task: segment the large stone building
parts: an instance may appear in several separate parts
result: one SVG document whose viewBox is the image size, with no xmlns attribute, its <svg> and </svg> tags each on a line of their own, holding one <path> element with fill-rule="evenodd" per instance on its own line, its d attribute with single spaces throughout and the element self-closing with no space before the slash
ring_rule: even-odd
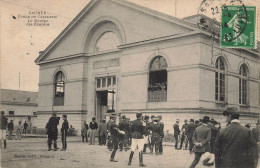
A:
<svg viewBox="0 0 260 168">
<path fill-rule="evenodd" d="M 226 122 L 221 114 L 224 108 L 228 106 L 235 106 L 239 108 L 243 123 L 253 123 L 257 120 L 260 111 L 259 88 L 260 71 L 259 50 L 221 49 L 217 38 L 213 44 L 209 33 L 199 29 L 193 21 L 196 16 L 180 19 L 151 10 L 124 0 L 92 0 L 60 34 L 39 56 L 35 62 L 40 66 L 39 101 L 37 116 L 38 120 L 38 128 L 44 128 L 49 117 L 55 111 L 59 116 L 66 114 L 71 125 L 79 130 L 83 120 L 89 121 L 95 116 L 98 120 L 103 119 L 105 115 L 113 112 L 124 114 L 130 118 L 134 118 L 136 112 L 142 112 L 148 115 L 161 115 L 166 126 L 165 130 L 172 130 L 172 125 L 178 117 L 181 121 L 191 118 L 198 119 L 205 115 L 212 117 L 221 122 Z"/>
</svg>

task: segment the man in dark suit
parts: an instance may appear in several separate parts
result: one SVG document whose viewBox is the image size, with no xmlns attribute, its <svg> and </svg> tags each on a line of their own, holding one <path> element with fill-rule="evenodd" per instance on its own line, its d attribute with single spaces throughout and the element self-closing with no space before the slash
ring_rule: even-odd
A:
<svg viewBox="0 0 260 168">
<path fill-rule="evenodd" d="M 259 119 L 256 125 L 256 126 L 257 127 L 252 129 L 252 134 L 255 141 L 256 144 L 257 142 L 257 146 L 255 147 L 253 153 L 254 151 L 254 162 L 255 168 L 256 168 L 258 163 L 259 158 L 260 146 L 260 142 L 259 144 L 260 140 L 260 133 L 259 135 L 260 131 L 260 121 Z"/>
<path fill-rule="evenodd" d="M 192 119 L 190 119 L 190 123 L 188 124 L 186 133 L 189 143 L 189 150 L 191 154 L 192 152 L 192 150 L 194 145 L 193 144 L 192 137 L 195 130 L 196 126 L 194 123 L 194 120 Z"/>
<path fill-rule="evenodd" d="M 225 128 L 220 130 L 219 134 L 217 136 L 215 146 L 215 158 L 216 168 L 249 168 L 253 167 L 253 158 L 251 154 L 250 155 L 250 150 L 255 147 L 255 146 L 252 135 L 250 130 L 240 125 L 239 120 L 240 116 L 238 112 L 238 108 L 234 107 L 228 107 L 223 113 L 224 116 L 227 116 L 227 122 L 231 124 Z"/>
<path fill-rule="evenodd" d="M 179 149 L 177 148 L 178 144 L 178 138 L 180 134 L 179 123 L 179 119 L 177 119 L 176 122 L 173 127 L 174 129 L 174 133 L 175 145 L 175 149 Z"/>
<path fill-rule="evenodd" d="M 211 129 L 207 127 L 207 123 L 209 122 L 209 118 L 208 116 L 204 116 L 202 121 L 202 125 L 196 128 L 193 135 L 192 139 L 195 146 L 194 147 L 195 156 L 194 160 L 191 165 L 190 168 L 195 168 L 195 167 L 198 163 L 203 153 L 211 151 L 210 150 L 210 142 L 209 144 L 211 137 Z"/>
</svg>

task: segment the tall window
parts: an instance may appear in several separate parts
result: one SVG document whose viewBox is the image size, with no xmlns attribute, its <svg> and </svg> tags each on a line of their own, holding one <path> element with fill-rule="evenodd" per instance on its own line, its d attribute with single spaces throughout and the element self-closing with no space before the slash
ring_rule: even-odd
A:
<svg viewBox="0 0 260 168">
<path fill-rule="evenodd" d="M 239 104 L 241 104 L 246 105 L 248 102 L 248 95 L 247 97 L 248 92 L 247 94 L 248 88 L 247 83 L 248 69 L 246 65 L 244 64 L 242 64 L 239 71 L 240 78 L 239 79 Z"/>
<path fill-rule="evenodd" d="M 167 63 L 164 57 L 160 56 L 158 56 L 153 59 L 150 65 L 149 79 L 148 94 L 148 101 L 151 102 L 160 102 L 167 101 L 167 73 L 166 69 L 167 67 Z"/>
<path fill-rule="evenodd" d="M 55 92 L 54 101 L 54 105 L 59 106 L 65 105 L 64 104 L 64 89 L 65 85 L 64 82 L 64 78 L 65 78 L 63 73 L 60 71 L 58 72 L 57 73 L 55 79 Z"/>
<path fill-rule="evenodd" d="M 216 61 L 215 67 L 217 70 L 215 73 L 215 100 L 218 101 L 225 101 L 225 66 L 224 61 L 222 57 L 219 57 Z"/>
</svg>

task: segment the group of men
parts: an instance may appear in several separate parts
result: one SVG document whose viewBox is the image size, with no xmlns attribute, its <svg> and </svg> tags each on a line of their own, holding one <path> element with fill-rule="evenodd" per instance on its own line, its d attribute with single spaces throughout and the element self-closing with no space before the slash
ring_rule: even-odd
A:
<svg viewBox="0 0 260 168">
<path fill-rule="evenodd" d="M 199 163 L 200 159 L 204 165 L 210 166 L 214 164 L 214 156 L 215 158 L 215 164 L 216 168 L 256 168 L 258 163 L 259 155 L 259 148 L 256 143 L 259 143 L 259 128 L 260 122 L 258 122 L 257 127 L 252 130 L 242 126 L 239 121 L 240 116 L 237 107 L 228 107 L 222 114 L 227 117 L 227 127 L 220 129 L 220 124 L 213 119 L 210 120 L 209 116 L 204 116 L 202 120 L 201 120 L 195 124 L 193 119 L 191 119 L 189 125 L 185 119 L 185 123 L 182 127 L 182 131 L 179 128 L 179 121 L 178 119 L 174 125 L 175 149 L 181 149 L 184 139 L 186 138 L 182 138 L 186 136 L 189 143 L 189 147 L 190 153 L 194 152 L 195 156 L 194 160 L 190 166 L 190 168 L 195 168 L 198 163 Z M 178 148 L 178 138 L 181 132 L 181 141 L 180 148 Z M 187 149 L 187 142 L 184 148 Z M 204 155 L 206 157 L 201 157 Z"/>
<path fill-rule="evenodd" d="M 145 139 L 149 134 L 148 132 L 158 120 L 154 120 L 154 123 L 150 123 L 149 124 L 147 116 L 144 121 L 141 113 L 137 113 L 136 116 L 136 120 L 129 122 L 127 121 L 125 116 L 123 114 L 122 119 L 119 123 L 119 125 L 116 124 L 116 117 L 114 116 L 110 116 L 110 120 L 107 124 L 107 128 L 109 132 L 110 136 L 111 143 L 108 142 L 108 145 L 113 146 L 113 150 L 110 157 L 110 161 L 112 162 L 116 162 L 118 161 L 114 159 L 117 150 L 120 145 L 121 150 L 124 145 L 126 148 L 129 143 L 129 139 L 130 137 L 131 150 L 129 158 L 128 165 L 131 165 L 133 156 L 135 151 L 138 150 L 139 154 L 139 166 L 143 167 L 144 166 L 145 166 L 143 162 L 143 150 L 144 150 L 146 146 L 144 145 L 146 144 Z M 153 133 L 156 134 L 157 136 L 157 133 Z"/>
<path fill-rule="evenodd" d="M 21 134 L 24 133 L 26 134 L 27 126 L 28 128 L 28 124 L 25 120 L 25 124 L 24 122 L 23 126 L 21 121 L 18 122 L 18 125 L 14 126 L 13 120 L 10 120 L 9 124 L 8 122 L 8 118 L 7 118 L 3 115 L 6 113 L 2 111 L 1 113 L 1 117 L 0 126 L 1 124 L 0 130 L 1 146 L 2 148 L 2 141 L 4 141 L 4 148 L 8 147 L 7 146 L 6 140 L 7 134 L 8 132 L 8 140 L 12 140 L 13 134 L 14 129 L 15 131 L 15 140 L 19 139 L 20 141 L 21 139 Z"/>
<path fill-rule="evenodd" d="M 51 145 L 52 147 L 52 142 L 53 140 L 54 147 L 54 151 L 56 151 L 58 150 L 57 143 L 58 132 L 58 128 L 60 117 L 57 117 L 55 113 L 54 112 L 46 125 L 46 132 L 48 136 L 48 142 L 47 140 L 48 146 L 48 151 L 52 150 Z M 63 121 L 61 129 L 61 133 L 62 149 L 60 150 L 65 151 L 67 148 L 67 142 L 66 138 L 68 133 L 69 125 L 68 120 L 67 122 L 67 117 L 68 116 L 64 115 L 62 117 L 64 121 Z"/>
</svg>

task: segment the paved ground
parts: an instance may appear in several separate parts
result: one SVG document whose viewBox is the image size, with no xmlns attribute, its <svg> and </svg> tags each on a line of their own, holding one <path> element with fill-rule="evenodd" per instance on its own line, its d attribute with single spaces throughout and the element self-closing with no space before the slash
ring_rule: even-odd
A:
<svg viewBox="0 0 260 168">
<path fill-rule="evenodd" d="M 28 137 L 21 140 L 8 140 L 7 149 L 1 150 L 1 167 L 4 168 L 10 167 L 15 168 L 53 168 L 51 167 L 60 168 L 89 168 L 94 167 L 111 168 L 138 167 L 138 152 L 135 153 L 132 163 L 132 166 L 128 166 L 127 164 L 130 151 L 118 151 L 115 158 L 120 162 L 114 163 L 109 162 L 111 151 L 107 150 L 106 146 L 92 145 L 80 142 L 80 137 L 68 137 L 68 147 L 67 151 L 47 151 L 47 147 L 46 138 L 36 138 Z M 187 150 L 175 150 L 172 143 L 164 143 L 164 155 L 152 155 L 148 154 L 144 155 L 144 163 L 150 168 L 160 167 L 183 168 L 188 168 L 194 158 L 194 154 L 190 155 Z M 58 141 L 58 147 L 61 147 L 61 143 L 62 142 Z M 197 167 L 200 168 L 204 166 L 198 165 Z"/>
</svg>

